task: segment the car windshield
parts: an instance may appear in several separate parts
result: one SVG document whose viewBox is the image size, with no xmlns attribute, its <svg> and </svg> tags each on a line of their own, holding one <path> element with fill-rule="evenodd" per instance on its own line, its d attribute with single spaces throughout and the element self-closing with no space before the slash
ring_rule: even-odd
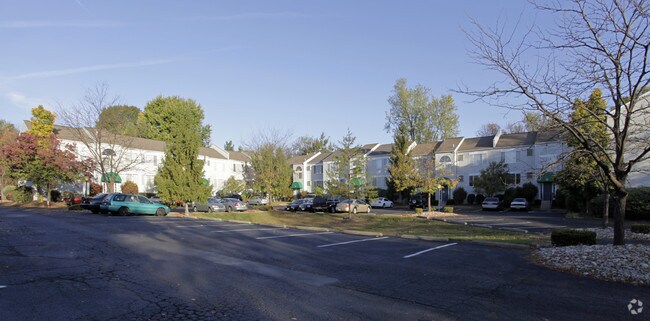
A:
<svg viewBox="0 0 650 321">
<path fill-rule="evenodd" d="M 498 202 L 498 198 L 486 198 L 485 201 L 488 202 Z"/>
<path fill-rule="evenodd" d="M 516 198 L 512 201 L 515 202 L 524 202 L 527 200 L 524 198 Z"/>
</svg>

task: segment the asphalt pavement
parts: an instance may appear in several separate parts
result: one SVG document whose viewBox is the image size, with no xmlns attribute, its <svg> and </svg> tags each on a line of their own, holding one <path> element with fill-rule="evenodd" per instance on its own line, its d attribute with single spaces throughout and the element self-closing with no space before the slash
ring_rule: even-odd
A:
<svg viewBox="0 0 650 321">
<path fill-rule="evenodd" d="M 384 237 L 377 238 L 226 222 L 168 217 L 113 217 L 70 211 L 0 207 L 0 320 L 505 320 L 643 320 L 628 313 L 627 305 L 632 298 L 650 303 L 650 288 L 595 280 L 550 270 L 532 263 L 527 250 L 507 249 L 467 243 L 431 242 Z"/>
</svg>

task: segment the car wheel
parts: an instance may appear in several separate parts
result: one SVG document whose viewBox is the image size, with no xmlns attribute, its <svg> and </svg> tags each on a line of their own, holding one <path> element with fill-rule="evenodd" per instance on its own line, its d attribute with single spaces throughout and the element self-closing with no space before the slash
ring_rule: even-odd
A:
<svg viewBox="0 0 650 321">
<path fill-rule="evenodd" d="M 156 216 L 165 216 L 166 214 L 164 209 L 162 208 L 158 208 L 156 211 Z"/>
<path fill-rule="evenodd" d="M 386 208 L 386 204 L 384 202 L 382 205 L 382 208 Z"/>
<path fill-rule="evenodd" d="M 118 214 L 120 216 L 127 216 L 131 213 L 129 213 L 129 209 L 126 207 L 121 207 L 120 209 L 119 207 Z"/>
<path fill-rule="evenodd" d="M 197 208 L 195 205 L 192 210 L 194 211 L 192 212 L 197 212 Z"/>
<path fill-rule="evenodd" d="M 353 208 L 352 212 L 353 214 L 357 214 L 357 208 L 355 208 L 357 207 Z"/>
<path fill-rule="evenodd" d="M 228 206 L 227 211 L 228 212 L 232 212 L 233 211 L 233 207 L 232 206 Z"/>
</svg>

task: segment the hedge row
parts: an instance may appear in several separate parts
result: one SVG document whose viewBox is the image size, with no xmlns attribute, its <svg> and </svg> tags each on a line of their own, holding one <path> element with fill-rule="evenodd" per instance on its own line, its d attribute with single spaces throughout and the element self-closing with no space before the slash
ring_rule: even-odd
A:
<svg viewBox="0 0 650 321">
<path fill-rule="evenodd" d="M 594 245 L 596 242 L 596 233 L 592 231 L 579 230 L 571 229 L 564 229 L 562 230 L 557 230 L 552 232 L 551 237 L 552 244 L 555 246 L 570 246 L 583 244 L 586 245 Z"/>
</svg>

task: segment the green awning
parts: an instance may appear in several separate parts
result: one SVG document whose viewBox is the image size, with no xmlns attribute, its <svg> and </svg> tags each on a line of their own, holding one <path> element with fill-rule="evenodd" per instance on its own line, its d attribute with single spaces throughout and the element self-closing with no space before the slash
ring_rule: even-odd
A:
<svg viewBox="0 0 650 321">
<path fill-rule="evenodd" d="M 205 178 L 202 178 L 201 180 L 201 184 L 205 185 L 206 186 L 210 185 L 209 184 L 209 180 Z"/>
<path fill-rule="evenodd" d="M 355 186 L 359 186 L 363 185 L 363 180 L 358 178 L 355 178 L 351 179 L 350 183 Z"/>
<path fill-rule="evenodd" d="M 291 184 L 290 188 L 295 189 L 302 189 L 303 187 L 302 183 L 300 182 L 295 181 Z"/>
<path fill-rule="evenodd" d="M 537 180 L 538 183 L 553 183 L 554 173 L 555 172 L 545 172 L 547 173 L 543 173 Z"/>
<path fill-rule="evenodd" d="M 109 183 L 113 181 L 116 183 L 121 183 L 122 181 L 121 177 L 115 172 L 109 172 L 105 174 L 104 174 L 101 179 L 101 182 L 105 182 Z"/>
</svg>

